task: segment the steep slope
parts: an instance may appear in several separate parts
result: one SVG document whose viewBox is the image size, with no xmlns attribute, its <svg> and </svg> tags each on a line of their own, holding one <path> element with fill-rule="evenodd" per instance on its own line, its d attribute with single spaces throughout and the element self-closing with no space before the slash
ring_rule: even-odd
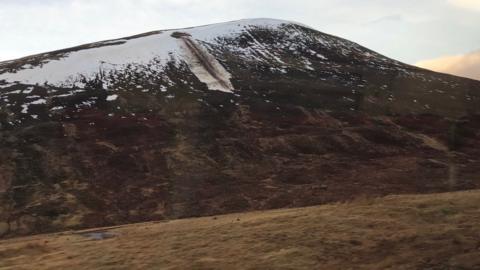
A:
<svg viewBox="0 0 480 270">
<path fill-rule="evenodd" d="M 279 210 L 180 220 L 134 224 L 112 228 L 100 228 L 84 231 L 75 231 L 58 234 L 44 235 L 0 241 L 0 267 L 5 270 L 28 269 L 241 269 L 382 269 L 480 269 L 480 255 L 478 233 L 480 226 L 480 191 L 415 196 L 395 196 L 379 199 L 358 201 L 350 203 L 284 210 Z"/>
<path fill-rule="evenodd" d="M 480 188 L 479 169 L 480 115 L 480 82 L 415 68 L 387 58 L 349 41 L 325 34 L 296 23 L 265 19 L 255 19 L 184 29 L 158 31 L 116 40 L 100 42 L 0 63 L 0 235 L 8 236 L 74 228 L 93 227 L 142 221 L 208 215 L 248 210 L 311 205 L 360 197 L 397 193 L 432 192 Z"/>
</svg>

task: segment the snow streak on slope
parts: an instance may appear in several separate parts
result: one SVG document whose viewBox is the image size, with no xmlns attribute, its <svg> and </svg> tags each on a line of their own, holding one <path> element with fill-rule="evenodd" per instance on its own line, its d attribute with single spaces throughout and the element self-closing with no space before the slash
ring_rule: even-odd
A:
<svg viewBox="0 0 480 270">
<path fill-rule="evenodd" d="M 212 79 L 210 74 L 196 64 L 192 64 L 192 53 L 185 53 L 185 46 L 194 40 L 214 44 L 219 37 L 229 37 L 241 34 L 246 29 L 252 26 L 270 28 L 275 28 L 291 22 L 266 19 L 256 19 L 254 20 L 245 20 L 186 29 L 180 30 L 192 37 L 187 40 L 171 37 L 177 30 L 160 31 L 154 34 L 133 38 L 129 38 L 103 42 L 99 42 L 97 47 L 79 50 L 48 58 L 49 54 L 44 54 L 47 60 L 39 65 L 25 64 L 18 70 L 0 74 L 0 81 L 11 82 L 19 82 L 25 84 L 47 84 L 59 86 L 67 86 L 76 81 L 81 77 L 90 78 L 101 72 L 126 69 L 128 64 L 143 65 L 151 64 L 155 60 L 156 69 L 162 70 L 170 60 L 177 64 L 183 61 L 190 63 L 194 73 L 208 85 L 223 91 L 229 91 L 233 89 L 229 81 L 229 76 L 220 64 L 209 56 L 213 66 L 222 76 L 221 81 L 216 78 Z M 2 64 L 0 62 L 0 71 Z"/>
<path fill-rule="evenodd" d="M 184 36 L 179 39 L 184 43 L 182 47 L 185 51 L 185 58 L 191 70 L 199 80 L 207 85 L 209 89 L 217 90 L 225 92 L 233 92 L 233 86 L 230 81 L 231 76 L 220 63 L 199 44 L 187 36 Z"/>
</svg>

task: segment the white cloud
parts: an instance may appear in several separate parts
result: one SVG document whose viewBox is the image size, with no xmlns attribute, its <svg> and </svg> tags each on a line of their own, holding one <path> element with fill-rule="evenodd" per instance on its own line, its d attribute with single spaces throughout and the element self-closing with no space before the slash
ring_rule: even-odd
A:
<svg viewBox="0 0 480 270">
<path fill-rule="evenodd" d="M 480 1 L 478 0 L 448 0 L 449 3 L 455 6 L 462 8 L 476 11 L 480 11 Z"/>
<path fill-rule="evenodd" d="M 421 61 L 416 64 L 420 67 L 425 68 L 440 72 L 447 73 L 459 76 L 480 80 L 480 51 L 469 53 L 469 54 L 453 56 L 447 56 L 429 60 Z"/>
</svg>

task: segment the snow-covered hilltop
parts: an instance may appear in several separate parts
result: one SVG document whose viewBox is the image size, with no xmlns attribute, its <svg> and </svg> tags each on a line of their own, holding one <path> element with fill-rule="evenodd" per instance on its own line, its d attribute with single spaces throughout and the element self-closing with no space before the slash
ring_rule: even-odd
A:
<svg viewBox="0 0 480 270">
<path fill-rule="evenodd" d="M 253 27 L 260 27 L 268 29 L 275 29 L 290 22 L 285 21 L 264 19 L 246 20 L 184 29 L 161 31 L 130 38 L 113 40 L 92 44 L 83 49 L 74 49 L 60 53 L 44 54 L 38 57 L 42 59 L 39 63 L 35 64 L 26 59 L 25 64 L 9 72 L 5 72 L 0 75 L 0 81 L 13 82 L 19 82 L 25 84 L 36 84 L 67 85 L 79 80 L 79 76 L 91 78 L 100 72 L 108 72 L 114 70 L 123 70 L 133 66 L 144 66 L 154 63 L 157 70 L 161 70 L 170 62 L 177 64 L 183 61 L 187 62 L 200 80 L 214 84 L 208 73 L 198 65 L 198 58 L 187 45 L 192 43 L 197 49 L 206 55 L 213 66 L 217 67 L 220 76 L 229 79 L 229 75 L 207 51 L 201 44 L 219 45 L 219 38 L 232 38 L 247 32 Z M 230 91 L 231 85 L 216 87 L 220 90 Z M 185 33 L 180 37 L 173 33 Z M 0 69 L 5 66 L 0 63 Z"/>
<path fill-rule="evenodd" d="M 52 117 L 66 111 L 80 111 L 107 102 L 111 104 L 108 115 L 114 115 L 124 109 L 118 103 L 128 95 L 157 95 L 167 102 L 186 91 L 190 94 L 197 93 L 195 99 L 207 106 L 204 96 L 207 90 L 229 93 L 245 97 L 267 91 L 273 91 L 277 81 L 287 81 L 282 85 L 291 89 L 338 89 L 333 103 L 328 100 L 334 96 L 314 101 L 332 105 L 338 101 L 345 110 L 358 110 L 366 100 L 362 96 L 365 91 L 379 91 L 382 96 L 368 99 L 370 103 L 390 106 L 397 100 L 399 94 L 394 91 L 397 86 L 380 78 L 403 80 L 415 79 L 423 83 L 436 82 L 448 88 L 460 87 L 455 83 L 449 82 L 427 72 L 390 59 L 352 42 L 320 32 L 299 23 L 270 19 L 251 19 L 189 28 L 150 32 L 134 36 L 89 44 L 0 63 L 0 100 L 9 117 L 5 121 L 10 125 L 23 123 L 22 118 L 38 120 Z M 415 111 L 429 111 L 437 109 L 428 101 L 413 97 L 408 99 Z M 455 98 L 468 100 L 474 98 L 471 94 L 463 92 L 455 94 Z M 426 85 L 418 84 L 420 91 L 430 91 Z M 271 102 L 270 98 L 264 97 L 263 102 Z M 444 94 L 444 99 L 451 95 Z"/>
<path fill-rule="evenodd" d="M 12 61 L 0 64 L 0 81 L 13 82 L 19 82 L 25 84 L 48 84 L 58 86 L 69 86 L 83 78 L 91 79 L 101 72 L 105 73 L 150 65 L 154 70 L 159 71 L 163 69 L 170 63 L 177 65 L 183 62 L 187 63 L 198 78 L 216 90 L 229 91 L 233 90 L 231 85 L 219 85 L 209 72 L 205 71 L 194 51 L 200 51 L 207 58 L 209 63 L 216 68 L 213 72 L 218 74 L 221 80 L 228 81 L 230 76 L 210 53 L 220 46 L 225 46 L 231 52 L 241 56 L 246 60 L 255 60 L 259 62 L 269 62 L 273 69 L 283 70 L 288 67 L 293 66 L 292 62 L 288 63 L 283 59 L 279 50 L 288 50 L 295 54 L 302 50 L 307 41 L 315 41 L 327 48 L 334 47 L 347 55 L 353 52 L 362 50 L 358 45 L 338 39 L 333 40 L 325 35 L 319 34 L 311 40 L 304 35 L 306 27 L 300 24 L 286 21 L 269 19 L 250 19 L 184 29 L 160 31 L 123 39 L 112 40 L 91 44 L 78 48 L 67 49 L 62 51 L 43 54 L 23 59 L 23 65 L 10 68 Z M 250 32 L 258 29 L 277 31 L 283 31 L 287 34 L 286 38 L 269 45 L 260 43 Z M 249 46 L 243 47 L 229 45 L 226 41 L 233 40 L 242 35 L 251 38 Z M 308 52 L 316 59 L 323 60 L 329 60 L 321 50 Z M 311 64 L 308 58 L 301 58 L 303 68 L 312 69 Z M 368 52 L 364 52 L 366 57 L 373 56 Z"/>
</svg>

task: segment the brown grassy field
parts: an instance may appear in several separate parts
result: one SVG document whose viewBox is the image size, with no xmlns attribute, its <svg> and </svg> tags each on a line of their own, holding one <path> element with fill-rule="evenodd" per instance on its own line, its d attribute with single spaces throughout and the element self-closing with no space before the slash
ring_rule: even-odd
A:
<svg viewBox="0 0 480 270">
<path fill-rule="evenodd" d="M 480 191 L 426 195 L 394 196 L 377 199 L 366 199 L 344 204 L 336 204 L 305 208 L 234 214 L 222 216 L 137 224 L 93 230 L 68 232 L 12 239 L 0 241 L 0 269 L 7 269 L 480 269 Z"/>
</svg>

